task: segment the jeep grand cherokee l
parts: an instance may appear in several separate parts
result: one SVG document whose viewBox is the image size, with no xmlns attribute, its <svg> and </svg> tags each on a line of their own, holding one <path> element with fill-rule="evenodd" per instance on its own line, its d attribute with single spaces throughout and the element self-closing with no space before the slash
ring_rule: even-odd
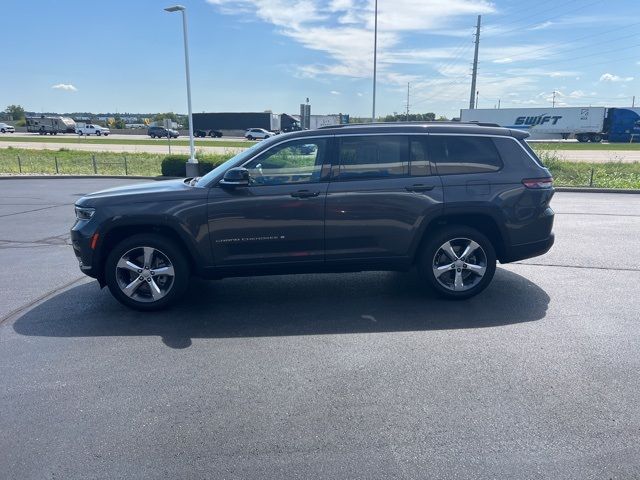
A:
<svg viewBox="0 0 640 480">
<path fill-rule="evenodd" d="M 549 205 L 554 192 L 551 175 L 524 141 L 527 133 L 503 128 L 468 124 L 430 123 L 423 124 L 349 125 L 279 135 L 252 146 L 200 178 L 154 182 L 111 189 L 84 196 L 75 203 L 77 220 L 71 231 L 73 247 L 83 272 L 98 279 L 123 304 L 143 311 L 165 307 L 186 292 L 190 275 L 211 278 L 306 272 L 335 272 L 373 270 L 407 270 L 416 266 L 425 282 L 445 298 L 462 299 L 478 294 L 491 282 L 497 262 L 510 262 L 546 253 L 553 244 L 553 212 Z"/>
</svg>

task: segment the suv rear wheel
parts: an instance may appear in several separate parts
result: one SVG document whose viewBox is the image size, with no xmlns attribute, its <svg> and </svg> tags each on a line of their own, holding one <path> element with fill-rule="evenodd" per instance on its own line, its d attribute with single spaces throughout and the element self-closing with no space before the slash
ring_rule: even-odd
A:
<svg viewBox="0 0 640 480">
<path fill-rule="evenodd" d="M 419 264 L 420 273 L 436 291 L 441 296 L 452 299 L 464 299 L 469 298 L 479 293 L 486 288 L 493 278 L 496 267 L 496 258 L 495 249 L 487 237 L 473 228 L 462 226 L 448 226 L 431 235 L 422 253 Z"/>
<path fill-rule="evenodd" d="M 160 309 L 166 307 L 178 299 L 187 289 L 189 277 L 189 266 L 179 246 L 169 239 L 160 235 L 152 234 L 140 234 L 128 238 L 120 242 L 110 253 L 105 263 L 105 280 L 113 296 L 124 305 L 138 310 L 147 311 Z"/>
</svg>

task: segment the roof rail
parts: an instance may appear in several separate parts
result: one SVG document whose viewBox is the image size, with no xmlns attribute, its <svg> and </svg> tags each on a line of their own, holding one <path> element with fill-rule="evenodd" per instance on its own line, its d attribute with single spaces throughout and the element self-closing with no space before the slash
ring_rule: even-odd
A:
<svg viewBox="0 0 640 480">
<path fill-rule="evenodd" d="M 377 126 L 412 125 L 418 126 L 419 125 L 469 125 L 489 127 L 501 127 L 500 125 L 493 123 L 469 121 L 470 122 L 452 121 L 404 121 L 402 122 L 381 122 L 359 123 L 341 124 L 329 125 L 318 127 L 318 129 L 340 128 L 357 127 Z"/>
</svg>

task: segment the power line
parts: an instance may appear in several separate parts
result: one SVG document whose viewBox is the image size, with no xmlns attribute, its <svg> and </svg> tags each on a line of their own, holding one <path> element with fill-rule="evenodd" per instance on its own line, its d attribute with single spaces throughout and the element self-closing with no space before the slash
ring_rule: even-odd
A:
<svg viewBox="0 0 640 480">
<path fill-rule="evenodd" d="M 535 66 L 542 66 L 551 65 L 559 63 L 568 63 L 574 60 L 580 60 L 578 59 L 588 58 L 605 54 L 624 50 L 628 50 L 633 48 L 640 47 L 640 43 L 628 46 L 614 49 L 607 50 L 600 52 L 595 52 L 588 54 L 570 58 L 571 59 L 563 59 L 553 60 L 549 62 L 538 63 L 536 62 Z"/>
<path fill-rule="evenodd" d="M 590 47 L 619 41 L 624 39 L 638 36 L 636 32 L 627 35 L 589 44 L 581 45 L 581 46 L 565 50 L 561 50 L 554 53 L 550 53 L 549 56 L 553 56 L 562 55 L 568 52 L 582 50 Z M 525 58 L 529 59 L 532 53 L 549 49 L 549 47 L 543 47 L 541 48 L 537 48 L 533 50 L 527 50 L 526 52 L 519 55 L 508 56 L 510 60 L 521 58 Z M 580 37 L 570 41 L 574 42 L 581 39 L 594 37 L 600 35 L 613 31 L 640 25 L 640 22 L 623 27 L 614 29 L 589 36 Z"/>
<path fill-rule="evenodd" d="M 510 21 L 511 24 L 516 24 L 529 19 L 537 16 L 541 14 L 546 14 L 547 10 L 539 11 L 533 14 L 522 17 L 518 17 Z M 535 7 L 539 7 L 548 3 L 553 2 L 555 3 L 555 7 L 558 7 L 557 0 L 544 0 L 537 3 Z M 564 5 L 560 5 L 560 7 L 570 4 L 578 0 L 569 0 L 564 3 Z M 517 6 L 520 8 L 520 5 Z"/>
<path fill-rule="evenodd" d="M 551 20 L 565 16 L 571 12 L 567 11 L 547 18 L 541 21 L 537 21 L 530 24 L 520 26 L 515 28 L 500 32 L 497 34 L 494 33 L 493 36 L 504 35 L 516 31 L 522 30 Z M 604 0 L 595 0 L 591 2 L 580 6 L 583 9 L 601 2 Z M 486 36 L 492 37 L 490 31 Z"/>
</svg>

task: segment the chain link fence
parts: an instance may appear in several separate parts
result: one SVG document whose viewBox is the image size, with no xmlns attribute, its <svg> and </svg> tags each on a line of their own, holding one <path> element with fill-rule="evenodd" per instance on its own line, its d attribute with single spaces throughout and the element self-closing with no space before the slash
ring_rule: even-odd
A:
<svg viewBox="0 0 640 480">
<path fill-rule="evenodd" d="M 161 166 L 163 155 L 146 155 L 108 154 L 104 153 L 94 154 L 89 153 L 85 156 L 67 155 L 63 152 L 55 155 L 30 155 L 24 152 L 13 154 L 4 153 L 0 158 L 0 173 L 11 174 L 91 175 L 131 175 L 152 176 L 161 175 Z"/>
</svg>

